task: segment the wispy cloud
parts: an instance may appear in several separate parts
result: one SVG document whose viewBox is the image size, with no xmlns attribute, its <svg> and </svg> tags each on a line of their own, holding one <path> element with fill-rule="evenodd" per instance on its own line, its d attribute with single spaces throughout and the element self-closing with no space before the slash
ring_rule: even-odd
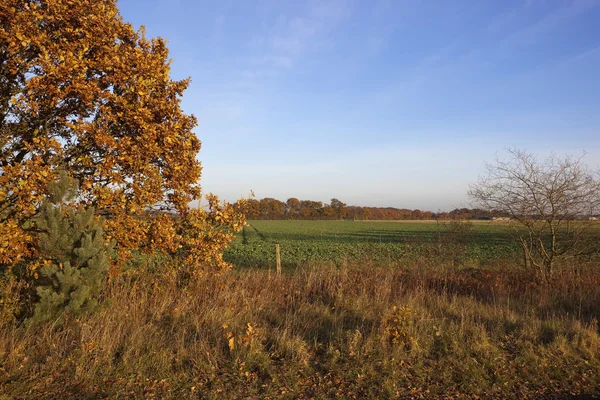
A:
<svg viewBox="0 0 600 400">
<path fill-rule="evenodd" d="M 263 50 L 267 53 L 266 59 L 275 61 L 287 68 L 291 67 L 293 63 L 307 52 L 317 49 L 325 37 L 339 25 L 344 19 L 350 15 L 350 7 L 346 0 L 332 0 L 328 1 L 313 2 L 303 14 L 289 17 L 280 15 L 274 26 L 270 36 L 266 39 L 267 48 Z M 281 60 L 286 60 L 282 64 Z"/>
<path fill-rule="evenodd" d="M 525 52 L 543 42 L 547 42 L 564 27 L 572 25 L 575 21 L 587 12 L 591 12 L 595 8 L 600 7 L 600 0 L 562 0 L 558 1 L 550 0 L 524 0 L 520 5 L 500 14 L 491 20 L 487 26 L 483 28 L 489 42 L 494 45 L 478 45 L 453 58 L 452 63 L 456 66 L 461 66 L 466 69 L 485 68 L 496 65 L 500 62 L 520 56 Z M 593 55 L 595 48 L 573 57 L 569 56 L 561 62 L 554 59 L 537 58 L 538 68 L 526 72 L 529 76 L 539 74 L 542 69 L 555 68 L 561 64 L 573 62 Z"/>
<path fill-rule="evenodd" d="M 351 8 L 347 0 L 315 0 L 300 8 L 283 6 L 275 11 L 275 15 L 268 16 L 261 24 L 260 33 L 249 38 L 241 55 L 235 59 L 228 59 L 225 67 L 228 71 L 227 87 L 250 91 L 271 83 L 279 76 L 286 74 L 293 68 L 298 66 L 299 61 L 310 54 L 318 53 L 337 27 L 339 27 L 351 13 Z M 213 34 L 218 33 L 221 28 L 228 23 L 220 16 L 215 19 Z"/>
<path fill-rule="evenodd" d="M 394 76 L 382 87 L 373 93 L 372 100 L 382 104 L 390 104 L 397 103 L 401 99 L 409 99 L 421 92 L 424 86 L 439 78 L 444 71 L 457 63 L 455 61 L 462 51 L 457 41 L 454 41 L 440 47 L 433 49 L 427 54 L 415 61 L 399 76 Z"/>
<path fill-rule="evenodd" d="M 291 68 L 293 64 L 293 57 L 284 55 L 266 55 L 263 59 L 266 63 L 271 64 L 277 67 L 286 68 Z"/>
<path fill-rule="evenodd" d="M 207 82 L 203 85 L 204 93 L 201 107 L 196 112 L 200 118 L 200 124 L 207 126 L 217 125 L 213 121 L 220 118 L 232 122 L 246 116 L 268 87 L 279 77 L 287 73 L 298 64 L 301 59 L 309 54 L 318 53 L 322 44 L 345 19 L 350 15 L 351 9 L 347 0 L 314 0 L 296 7 L 286 5 L 275 6 L 275 13 L 267 16 L 259 28 L 252 26 L 261 33 L 252 36 L 241 49 L 239 54 L 222 60 L 222 68 L 213 72 L 222 78 L 214 83 Z M 223 39 L 223 34 L 233 19 L 219 13 L 212 21 L 212 40 L 218 43 Z"/>
<path fill-rule="evenodd" d="M 510 29 L 511 33 L 506 36 L 498 43 L 498 47 L 501 51 L 510 52 L 524 46 L 534 44 L 544 35 L 554 30 L 584 13 L 596 7 L 600 6 L 600 0 L 572 0 L 559 3 L 561 6 L 552 9 L 533 22 L 515 29 L 507 19 L 514 20 L 523 15 L 543 7 L 548 2 L 542 2 L 538 0 L 527 0 L 522 7 L 514 10 L 507 15 L 500 16 L 500 19 L 492 22 L 491 26 L 500 27 L 505 27 L 505 29 Z"/>
<path fill-rule="evenodd" d="M 600 56 L 600 45 L 580 53 L 576 55 L 569 60 L 569 62 L 574 63 L 584 61 L 590 59 L 594 57 Z"/>
</svg>

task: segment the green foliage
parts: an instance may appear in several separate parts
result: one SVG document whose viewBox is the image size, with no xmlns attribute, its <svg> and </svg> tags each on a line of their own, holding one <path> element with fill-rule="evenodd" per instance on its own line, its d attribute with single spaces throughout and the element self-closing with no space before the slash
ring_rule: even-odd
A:
<svg viewBox="0 0 600 400">
<path fill-rule="evenodd" d="M 64 313 L 75 315 L 91 311 L 96 307 L 98 296 L 106 276 L 114 244 L 105 242 L 101 219 L 97 218 L 93 208 L 71 208 L 68 204 L 75 196 L 77 188 L 77 181 L 71 178 L 63 170 L 60 181 L 50 185 L 50 198 L 42 204 L 40 214 L 36 220 L 36 226 L 40 231 L 39 248 L 42 256 L 45 260 L 40 270 L 40 278 L 36 283 L 36 291 L 39 298 L 30 322 L 38 322 L 55 318 Z"/>
<path fill-rule="evenodd" d="M 67 202 L 75 198 L 79 187 L 78 181 L 70 176 L 66 171 L 62 170 L 59 173 L 59 180 L 55 182 L 49 182 L 48 187 L 49 203 L 57 205 L 65 201 Z"/>
</svg>

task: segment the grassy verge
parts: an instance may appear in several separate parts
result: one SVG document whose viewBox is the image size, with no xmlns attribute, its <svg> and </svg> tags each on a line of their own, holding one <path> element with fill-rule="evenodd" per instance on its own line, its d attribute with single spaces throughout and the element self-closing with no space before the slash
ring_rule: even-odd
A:
<svg viewBox="0 0 600 400">
<path fill-rule="evenodd" d="M 536 286 L 531 278 L 519 272 L 454 271 L 442 273 L 427 269 L 380 268 L 364 266 L 343 268 L 302 268 L 292 273 L 269 277 L 266 271 L 251 270 L 183 281 L 177 274 L 145 274 L 112 282 L 105 294 L 102 310 L 93 315 L 57 324 L 50 323 L 33 328 L 5 326 L 0 329 L 0 386 L 5 398 L 278 398 L 432 398 L 440 396 L 474 398 L 555 398 L 600 394 L 600 340 L 598 318 L 600 311 L 600 274 L 558 279 L 549 287 Z"/>
</svg>

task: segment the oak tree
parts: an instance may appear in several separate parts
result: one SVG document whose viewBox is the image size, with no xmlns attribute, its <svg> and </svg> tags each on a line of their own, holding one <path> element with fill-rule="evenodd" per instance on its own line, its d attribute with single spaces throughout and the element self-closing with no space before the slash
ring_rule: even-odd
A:
<svg viewBox="0 0 600 400">
<path fill-rule="evenodd" d="M 137 31 L 121 18 L 115 0 L 3 0 L 0 4 L 0 264 L 10 265 L 36 255 L 36 232 L 31 223 L 47 193 L 48 184 L 57 180 L 58 170 L 65 170 L 81 184 L 75 201 L 85 206 L 93 206 L 98 214 L 105 218 L 104 228 L 108 239 L 115 239 L 120 259 L 127 259 L 132 250 L 175 252 L 187 246 L 198 260 L 213 257 L 217 265 L 225 265 L 217 254 L 230 240 L 230 230 L 240 229 L 244 217 L 211 197 L 212 210 L 192 210 L 188 204 L 201 198 L 200 178 L 201 166 L 196 157 L 201 143 L 192 131 L 196 124 L 196 118 L 181 111 L 180 100 L 190 80 L 175 81 L 170 78 L 170 62 L 165 40 L 146 37 L 143 28 Z"/>
</svg>

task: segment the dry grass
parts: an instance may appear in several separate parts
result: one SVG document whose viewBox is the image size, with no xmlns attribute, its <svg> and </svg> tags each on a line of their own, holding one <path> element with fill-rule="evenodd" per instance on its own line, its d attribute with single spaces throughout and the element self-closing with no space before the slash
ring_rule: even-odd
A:
<svg viewBox="0 0 600 400">
<path fill-rule="evenodd" d="M 562 277 L 550 287 L 535 286 L 529 276 L 516 272 L 453 271 L 444 273 L 416 268 L 406 269 L 363 267 L 350 268 L 305 268 L 292 273 L 269 278 L 266 271 L 246 271 L 186 280 L 174 273 L 142 273 L 110 283 L 100 312 L 79 319 L 31 328 L 8 326 L 0 329 L 0 384 L 5 398 L 316 398 L 428 398 L 442 396 L 476 398 L 559 398 L 563 396 L 600 394 L 600 337 L 597 317 L 600 312 L 600 275 L 591 273 L 578 279 Z"/>
</svg>

